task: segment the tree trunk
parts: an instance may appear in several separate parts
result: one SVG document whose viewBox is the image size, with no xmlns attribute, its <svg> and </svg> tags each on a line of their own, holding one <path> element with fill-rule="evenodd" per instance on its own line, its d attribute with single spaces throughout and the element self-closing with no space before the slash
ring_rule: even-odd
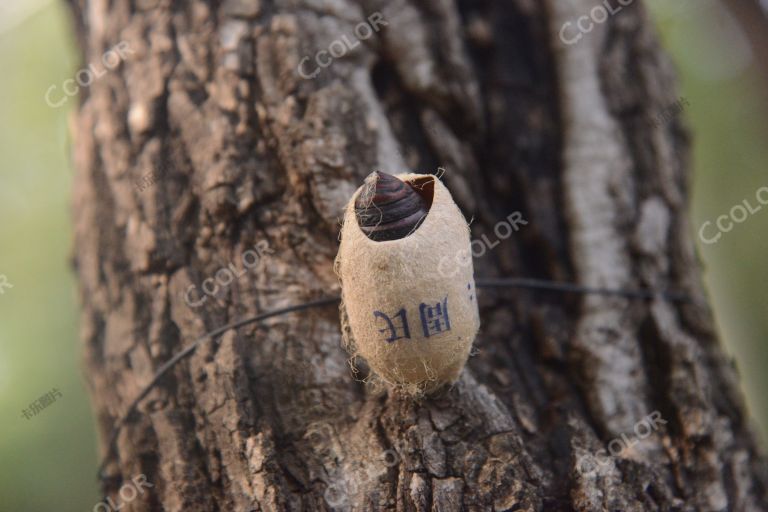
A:
<svg viewBox="0 0 768 512">
<path fill-rule="evenodd" d="M 736 372 L 720 346 L 706 299 L 688 215 L 689 137 L 679 118 L 658 120 L 678 98 L 673 73 L 642 2 L 608 4 L 614 13 L 572 45 L 563 41 L 580 34 L 575 22 L 598 4 L 592 0 L 453 1 L 449 0 L 273 1 L 71 0 L 84 63 L 100 63 L 106 51 L 123 41 L 130 50 L 125 59 L 81 90 L 81 104 L 74 120 L 76 266 L 80 284 L 85 365 L 104 452 L 112 427 L 162 363 L 198 336 L 239 318 L 340 291 L 333 268 L 342 207 L 372 170 L 436 172 L 438 168 L 485 250 L 475 261 L 477 275 L 538 277 L 598 286 L 683 290 L 695 299 L 692 304 L 520 291 L 481 291 L 481 330 L 474 353 L 455 387 L 418 400 L 365 380 L 368 371 L 360 360 L 352 372 L 341 343 L 338 311 L 333 306 L 284 316 L 226 333 L 218 343 L 206 343 L 160 382 L 121 431 L 103 490 L 123 510 L 216 511 L 283 510 L 585 510 L 766 511 L 768 476 L 746 414 Z M 519 210 L 528 224 L 506 240 L 494 226 Z M 149 483 L 132 502 L 118 491 L 142 473 Z"/>
</svg>

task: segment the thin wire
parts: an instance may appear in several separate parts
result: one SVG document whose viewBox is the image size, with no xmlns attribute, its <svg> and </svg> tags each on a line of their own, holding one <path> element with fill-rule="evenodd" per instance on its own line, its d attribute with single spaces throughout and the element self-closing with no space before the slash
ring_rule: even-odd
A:
<svg viewBox="0 0 768 512">
<path fill-rule="evenodd" d="M 121 430 L 142 400 L 146 398 L 167 372 L 179 362 L 192 354 L 206 340 L 215 338 L 227 331 L 280 315 L 338 303 L 342 299 L 338 296 L 323 298 L 270 311 L 230 323 L 203 335 L 174 355 L 167 361 L 161 365 L 151 380 L 129 405 L 126 411 L 114 425 L 107 447 L 107 452 L 99 467 L 98 474 L 99 479 L 105 478 L 104 469 L 115 453 L 117 438 Z M 619 296 L 631 299 L 650 299 L 661 298 L 672 301 L 683 302 L 691 302 L 691 298 L 681 293 L 666 291 L 660 292 L 639 289 L 629 290 L 584 286 L 570 283 L 524 278 L 477 278 L 476 285 L 480 288 L 522 288 L 573 293 Z"/>
<path fill-rule="evenodd" d="M 104 468 L 111 459 L 114 451 L 117 438 L 122 428 L 141 401 L 146 397 L 165 374 L 180 361 L 192 354 L 198 346 L 208 339 L 212 339 L 230 330 L 234 329 L 269 318 L 285 314 L 340 302 L 340 296 L 323 298 L 270 311 L 225 325 L 202 336 L 183 349 L 161 365 L 156 373 L 140 394 L 130 403 L 126 411 L 115 424 L 108 444 L 107 453 L 100 466 L 98 471 L 100 479 L 104 477 Z"/>
<path fill-rule="evenodd" d="M 671 291 L 657 291 L 645 289 L 619 289 L 585 286 L 572 283 L 525 278 L 479 278 L 475 280 L 478 288 L 520 288 L 537 289 L 547 291 L 556 291 L 569 293 L 592 294 L 623 297 L 630 299 L 640 299 L 644 300 L 660 298 L 675 302 L 691 303 L 692 299 L 687 294 Z"/>
</svg>

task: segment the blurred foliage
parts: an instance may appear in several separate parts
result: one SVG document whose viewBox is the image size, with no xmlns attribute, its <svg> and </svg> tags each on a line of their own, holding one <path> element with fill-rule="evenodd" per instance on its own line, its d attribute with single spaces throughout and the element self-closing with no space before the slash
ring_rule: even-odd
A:
<svg viewBox="0 0 768 512">
<path fill-rule="evenodd" d="M 768 436 L 768 402 L 762 398 L 768 389 L 768 376 L 764 371 L 768 363 L 768 286 L 768 267 L 763 264 L 768 253 L 768 206 L 763 208 L 720 238 L 716 244 L 704 244 L 699 238 L 699 230 L 704 222 L 726 214 L 745 199 L 756 206 L 755 194 L 760 187 L 768 186 L 768 175 L 764 162 L 768 161 L 768 146 L 762 143 L 768 132 L 768 83 L 756 60 L 738 22 L 722 4 L 715 0 L 650 0 L 649 4 L 657 22 L 664 46 L 671 55 L 678 70 L 681 94 L 689 103 L 683 114 L 693 134 L 693 201 L 691 224 L 705 268 L 705 278 L 723 343 L 737 366 L 753 419 L 764 444 Z"/>
<path fill-rule="evenodd" d="M 23 17 L 9 7 L 24 5 L 29 12 L 35 3 L 11 2 L 0 7 L 0 62 L 5 75 L 0 84 L 0 154 L 4 155 L 0 167 L 0 271 L 14 287 L 0 294 L 0 408 L 5 416 L 0 425 L 0 494 L 4 511 L 89 510 L 100 500 L 95 477 L 97 461 L 94 423 L 81 373 L 80 348 L 77 338 L 77 301 L 70 259 L 72 244 L 69 196 L 72 174 L 69 152 L 68 118 L 78 99 L 70 98 L 59 109 L 48 106 L 43 98 L 48 88 L 72 77 L 80 66 L 67 11 L 61 3 L 42 1 L 40 9 Z M 763 82 L 736 22 L 713 0 L 652 0 L 651 5 L 664 40 L 680 71 L 681 95 L 689 102 L 683 113 L 694 132 L 694 199 L 691 228 L 697 232 L 703 221 L 712 220 L 768 184 L 763 166 L 768 148 L 759 142 L 768 132 L 767 84 Z M 768 239 L 760 235 L 768 229 L 768 207 L 723 236 L 716 245 L 698 244 L 707 268 L 706 278 L 726 345 L 737 361 L 756 421 L 768 426 L 768 403 L 760 398 L 768 388 L 768 379 L 762 369 L 768 366 L 768 346 L 760 341 L 768 332 L 768 268 L 761 264 L 768 251 Z M 64 395 L 29 420 L 23 417 L 22 410 L 55 387 Z"/>
<path fill-rule="evenodd" d="M 69 191 L 72 177 L 67 124 L 70 109 L 76 105 L 76 97 L 57 109 L 49 107 L 43 96 L 50 85 L 59 84 L 77 69 L 77 56 L 65 7 L 57 2 L 45 5 L 25 19 L 6 4 L 0 10 L 5 17 L 0 24 L 0 62 L 4 72 L 0 87 L 0 155 L 0 219 L 0 271 L 14 287 L 0 295 L 0 409 L 3 413 L 0 429 L 0 509 L 11 511 L 91 510 L 99 499 L 96 477 L 97 456 L 94 423 L 81 373 L 80 348 L 77 338 L 77 300 L 71 264 L 72 239 Z M 27 420 L 21 412 L 55 387 L 63 396 Z M 8 23 L 10 16 L 18 16 L 16 25 Z"/>
</svg>

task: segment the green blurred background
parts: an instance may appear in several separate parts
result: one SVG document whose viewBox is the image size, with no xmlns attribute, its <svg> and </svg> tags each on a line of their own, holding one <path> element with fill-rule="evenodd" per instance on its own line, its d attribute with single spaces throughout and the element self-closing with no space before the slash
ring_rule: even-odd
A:
<svg viewBox="0 0 768 512">
<path fill-rule="evenodd" d="M 68 120 L 77 98 L 71 98 L 59 108 L 50 108 L 43 99 L 47 89 L 71 77 L 80 68 L 67 10 L 60 2 L 51 0 L 2 0 L 0 7 L 0 99 L 0 220 L 0 271 L 14 287 L 0 294 L 0 439 L 0 508 L 7 511 L 90 510 L 100 500 L 95 478 L 97 462 L 95 430 L 82 375 L 77 336 L 77 303 L 74 279 L 68 263 L 72 247 L 69 200 L 72 173 L 69 149 Z M 768 146 L 760 143 L 768 132 L 768 87 L 737 21 L 715 0 L 656 0 L 649 2 L 665 42 L 679 69 L 682 96 L 689 102 L 684 113 L 694 133 L 694 204 L 691 222 L 697 232 L 703 221 L 715 219 L 768 183 L 762 162 L 768 160 Z M 768 333 L 768 266 L 762 265 L 768 252 L 768 207 L 724 235 L 716 245 L 698 244 L 707 269 L 706 276 L 725 344 L 737 362 L 754 420 L 764 440 L 768 431 L 768 402 L 762 397 L 768 388 L 768 379 L 762 369 L 768 367 L 768 347 L 763 341 Z M 25 419 L 21 411 L 55 387 L 64 395 L 31 419 Z"/>
</svg>

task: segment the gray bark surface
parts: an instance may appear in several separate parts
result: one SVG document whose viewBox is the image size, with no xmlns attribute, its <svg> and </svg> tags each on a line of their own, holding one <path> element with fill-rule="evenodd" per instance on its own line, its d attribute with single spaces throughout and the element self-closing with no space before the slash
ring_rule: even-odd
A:
<svg viewBox="0 0 768 512">
<path fill-rule="evenodd" d="M 72 124 L 76 170 L 73 204 L 84 363 L 104 451 L 111 428 L 164 361 L 201 334 L 244 316 L 340 292 L 333 268 L 342 207 L 369 172 L 445 171 L 444 180 L 472 225 L 473 236 L 495 240 L 494 225 L 520 210 L 529 224 L 476 260 L 476 275 L 540 277 L 597 286 L 683 290 L 694 298 L 693 304 L 517 291 L 481 292 L 481 333 L 459 383 L 438 395 L 418 400 L 363 382 L 365 366 L 354 376 L 341 345 L 338 311 L 333 307 L 281 317 L 225 334 L 219 343 L 207 343 L 165 377 L 122 431 L 103 491 L 117 502 L 120 485 L 143 473 L 154 486 L 122 510 L 214 511 L 305 510 L 767 511 L 768 472 L 749 424 L 735 369 L 722 351 L 708 306 L 689 220 L 689 136 L 680 119 L 654 124 L 659 113 L 678 99 L 673 70 L 641 1 L 634 2 L 570 46 L 557 36 L 563 23 L 589 13 L 595 1 L 338 0 L 70 1 L 84 63 L 96 62 L 112 46 L 126 40 L 133 54 L 85 90 Z M 313 56 L 378 12 L 387 25 L 308 80 L 296 71 L 303 56 Z M 269 245 L 256 266 L 195 308 L 187 304 L 183 294 L 229 265 L 243 269 L 242 254 L 260 243 Z M 646 437 L 636 427 L 655 411 L 663 421 Z M 622 434 L 631 446 L 615 456 L 599 456 Z M 152 172 L 156 182 L 142 189 L 135 184 Z"/>
</svg>

